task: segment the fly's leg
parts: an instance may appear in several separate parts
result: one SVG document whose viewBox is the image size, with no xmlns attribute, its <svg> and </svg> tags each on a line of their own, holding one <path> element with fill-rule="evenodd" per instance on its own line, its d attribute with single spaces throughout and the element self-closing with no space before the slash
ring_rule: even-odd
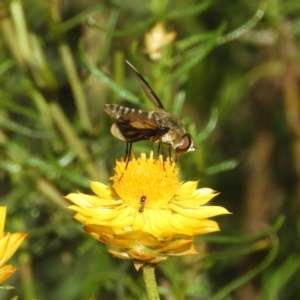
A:
<svg viewBox="0 0 300 300">
<path fill-rule="evenodd" d="M 159 157 L 161 145 L 161 143 L 159 143 L 158 145 L 157 156 L 157 160 Z"/>
<path fill-rule="evenodd" d="M 125 171 L 127 168 L 129 163 L 132 150 L 132 143 L 126 143 L 126 151 L 124 161 L 126 162 Z M 124 174 L 124 172 L 119 179 L 119 181 L 121 180 Z"/>
<path fill-rule="evenodd" d="M 170 160 L 172 156 L 171 145 L 169 147 L 169 154 Z"/>
<path fill-rule="evenodd" d="M 126 170 L 129 163 L 132 150 L 132 143 L 127 143 L 126 148 L 126 152 L 125 159 L 126 163 L 125 170 Z"/>
</svg>

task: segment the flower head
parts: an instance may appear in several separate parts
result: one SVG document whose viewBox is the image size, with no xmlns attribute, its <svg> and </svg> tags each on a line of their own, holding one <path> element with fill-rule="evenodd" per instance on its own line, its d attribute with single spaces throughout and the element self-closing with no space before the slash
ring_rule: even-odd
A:
<svg viewBox="0 0 300 300">
<path fill-rule="evenodd" d="M 175 31 L 169 32 L 167 32 L 162 22 L 157 22 L 153 27 L 150 32 L 145 35 L 145 43 L 146 51 L 151 59 L 155 61 L 160 59 L 162 55 L 162 51 L 164 47 L 165 47 L 169 44 L 174 40 L 176 36 L 176 32 Z"/>
<path fill-rule="evenodd" d="M 0 283 L 4 282 L 7 279 L 18 269 L 10 265 L 4 265 L 11 257 L 19 247 L 25 238 L 26 238 L 27 234 L 21 233 L 6 233 L 4 232 L 4 228 L 6 216 L 6 207 L 0 206 Z"/>
<path fill-rule="evenodd" d="M 220 230 L 218 224 L 209 218 L 214 216 L 229 213 L 225 208 L 216 206 L 206 206 L 204 205 L 216 195 L 214 191 L 208 188 L 197 189 L 197 182 L 190 182 L 180 183 L 178 179 L 178 170 L 169 158 L 164 162 L 162 158 L 154 159 L 152 151 L 149 158 L 142 153 L 140 158 L 131 160 L 126 169 L 126 163 L 122 160 L 116 162 L 115 173 L 112 178 L 113 184 L 108 186 L 97 182 L 91 182 L 91 187 L 96 195 L 87 195 L 79 193 L 69 194 L 66 198 L 75 204 L 69 207 L 77 212 L 74 218 L 85 225 L 84 229 L 93 237 L 100 241 L 113 246 L 109 251 L 115 256 L 124 259 L 133 259 L 137 269 L 146 263 L 157 263 L 165 261 L 170 256 L 177 256 L 197 253 L 193 244 L 194 236 Z"/>
</svg>

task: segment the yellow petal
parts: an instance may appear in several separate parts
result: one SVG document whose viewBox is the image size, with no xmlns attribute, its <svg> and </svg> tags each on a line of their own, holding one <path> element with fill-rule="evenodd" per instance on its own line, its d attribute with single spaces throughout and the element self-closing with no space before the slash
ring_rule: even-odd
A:
<svg viewBox="0 0 300 300">
<path fill-rule="evenodd" d="M 186 226 L 181 223 L 178 223 L 176 219 L 177 215 L 178 214 L 174 214 L 170 212 L 172 211 L 162 211 L 161 214 L 164 219 L 176 230 L 180 230 L 181 231 L 186 229 Z"/>
<path fill-rule="evenodd" d="M 128 217 L 118 222 L 116 222 L 113 220 L 103 220 L 101 221 L 93 219 L 87 219 L 85 223 L 87 225 L 95 225 L 110 226 L 113 221 L 114 226 L 111 228 L 115 231 L 117 229 L 123 228 L 129 226 L 131 226 L 134 220 L 133 217 Z"/>
<path fill-rule="evenodd" d="M 133 258 L 129 256 L 127 252 L 126 254 L 126 252 L 121 250 L 122 249 L 112 248 L 107 251 L 110 252 L 112 255 L 113 253 L 113 256 L 123 259 L 131 259 Z"/>
<path fill-rule="evenodd" d="M 192 218 L 203 219 L 209 218 L 215 216 L 225 214 L 229 214 L 229 213 L 225 208 L 218 206 L 202 206 L 197 208 L 191 209 L 186 209 L 176 205 L 172 204 L 170 204 L 170 208 L 184 216 Z"/>
<path fill-rule="evenodd" d="M 66 199 L 72 202 L 77 205 L 85 207 L 90 207 L 93 205 L 88 201 L 86 201 L 83 195 L 84 194 L 76 193 L 77 194 L 73 193 L 66 195 L 65 198 Z M 99 198 L 96 199 L 99 201 Z"/>
<path fill-rule="evenodd" d="M 176 240 L 170 243 L 166 246 L 161 249 L 160 251 L 163 252 L 171 252 L 180 249 L 188 247 L 190 247 L 193 242 L 193 239 L 187 239 L 181 238 L 183 239 Z"/>
<path fill-rule="evenodd" d="M 173 201 L 172 202 L 183 207 L 194 207 L 201 206 L 205 204 L 211 200 L 213 198 L 219 194 L 210 189 L 204 189 L 212 192 L 206 194 L 198 193 L 199 190 L 197 190 L 190 194 L 190 196 L 178 197 L 179 196 L 174 197 Z"/>
<path fill-rule="evenodd" d="M 0 268 L 0 283 L 4 282 L 6 280 L 11 276 L 14 274 L 17 269 L 17 268 L 14 267 L 10 265 L 6 265 Z"/>
<path fill-rule="evenodd" d="M 149 263 L 154 264 L 162 263 L 167 260 L 168 257 L 166 256 L 158 256 L 154 258 L 149 261 Z"/>
<path fill-rule="evenodd" d="M 104 206 L 102 207 L 108 206 L 112 206 L 121 204 L 123 201 L 120 199 L 114 199 L 100 198 L 97 196 L 92 196 L 84 194 L 79 193 L 77 194 L 73 193 L 68 195 L 65 198 L 70 201 L 79 206 L 86 207 L 99 207 Z"/>
<path fill-rule="evenodd" d="M 175 222 L 179 222 L 184 225 L 185 225 L 186 228 L 190 228 L 192 231 L 193 232 L 199 228 L 213 227 L 219 230 L 219 228 L 217 222 L 214 221 L 209 219 L 196 219 L 183 216 L 178 214 L 179 215 L 174 216 L 174 220 Z M 194 235 L 194 234 L 195 233 L 191 234 Z"/>
<path fill-rule="evenodd" d="M 163 211 L 147 210 L 147 221 L 143 227 L 142 230 L 151 234 L 155 236 L 155 237 L 159 237 L 171 231 L 171 232 L 175 232 L 176 230 L 173 225 L 173 220 L 171 216 L 170 217 L 170 212 L 166 210 Z M 164 217 L 164 221 L 167 226 L 163 228 L 159 227 L 158 217 L 161 221 Z M 180 226 L 180 223 L 176 225 Z"/>
<path fill-rule="evenodd" d="M 80 214 L 81 213 L 76 213 L 73 217 L 73 218 L 83 224 L 85 224 L 87 218 Z"/>
<path fill-rule="evenodd" d="M 194 234 L 197 235 L 209 233 L 213 232 L 220 231 L 220 230 L 219 226 L 217 222 L 213 220 L 200 220 L 198 225 L 194 230 Z"/>
<path fill-rule="evenodd" d="M 122 212 L 123 208 L 124 207 L 114 209 L 102 208 L 96 208 L 98 209 L 92 208 L 79 207 L 74 205 L 73 205 L 69 207 L 69 208 L 78 212 L 84 216 L 85 216 L 91 219 L 96 219 L 94 220 L 100 221 L 111 220 L 115 218 Z"/>
<path fill-rule="evenodd" d="M 215 194 L 215 191 L 209 188 L 202 188 L 198 189 L 194 192 L 198 195 L 202 197 L 205 196 L 212 194 Z"/>
<path fill-rule="evenodd" d="M 191 247 L 188 248 L 184 251 L 172 252 L 172 256 L 178 256 L 193 255 L 198 254 L 198 253 L 193 244 L 192 243 Z"/>
<path fill-rule="evenodd" d="M 134 219 L 132 226 L 132 230 L 135 231 L 139 230 L 144 226 L 145 222 L 145 217 L 143 213 L 136 213 Z"/>
<path fill-rule="evenodd" d="M 0 238 L 2 237 L 4 230 L 6 215 L 6 206 L 0 206 Z"/>
<path fill-rule="evenodd" d="M 139 244 L 131 239 L 127 237 L 123 238 L 114 238 L 117 236 L 112 235 L 108 235 L 106 234 L 100 237 L 103 239 L 105 239 L 108 244 L 120 247 L 120 248 L 133 249 L 139 247 Z"/>
<path fill-rule="evenodd" d="M 107 186 L 99 182 L 90 182 L 91 187 L 95 194 L 100 198 L 105 198 L 109 199 L 112 198 L 116 198 L 118 197 L 114 190 L 109 186 Z"/>
<path fill-rule="evenodd" d="M 137 272 L 143 265 L 144 267 L 145 263 L 146 262 L 138 261 L 140 260 L 135 260 L 133 261 L 134 265 L 134 266 Z"/>
<path fill-rule="evenodd" d="M 143 249 L 130 249 L 128 252 L 133 258 L 139 260 L 148 261 L 153 259 L 157 257 L 158 255 L 159 254 L 155 251 L 151 252 L 141 250 Z"/>
<path fill-rule="evenodd" d="M 0 266 L 4 265 L 6 261 L 8 261 L 15 252 L 19 247 L 23 241 L 27 236 L 27 234 L 19 233 L 14 233 L 12 234 L 8 233 L 5 237 L 0 240 Z"/>
<path fill-rule="evenodd" d="M 165 213 L 167 213 L 168 212 L 161 211 L 157 211 L 156 213 L 158 221 L 159 220 L 160 220 L 157 225 L 157 230 L 161 233 L 157 236 L 164 235 L 164 236 L 168 235 L 171 235 L 175 233 L 176 231 L 176 230 L 172 225 L 172 223 L 168 222 L 168 220 L 169 219 L 165 218 Z"/>
<path fill-rule="evenodd" d="M 188 181 L 190 182 L 185 182 L 182 184 L 180 186 L 176 192 L 176 197 L 178 198 L 183 197 L 192 193 L 196 190 L 198 183 L 198 181 Z"/>
</svg>

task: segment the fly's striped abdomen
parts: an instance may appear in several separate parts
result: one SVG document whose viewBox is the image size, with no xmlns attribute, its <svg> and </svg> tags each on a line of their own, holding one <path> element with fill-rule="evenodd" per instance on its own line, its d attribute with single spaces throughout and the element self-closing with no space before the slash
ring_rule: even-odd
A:
<svg viewBox="0 0 300 300">
<path fill-rule="evenodd" d="M 139 109 L 136 109 L 124 107 L 114 104 L 105 104 L 105 109 L 106 113 L 107 113 L 113 117 L 117 119 L 121 116 L 128 113 L 138 112 L 139 113 L 143 113 L 143 111 Z"/>
</svg>

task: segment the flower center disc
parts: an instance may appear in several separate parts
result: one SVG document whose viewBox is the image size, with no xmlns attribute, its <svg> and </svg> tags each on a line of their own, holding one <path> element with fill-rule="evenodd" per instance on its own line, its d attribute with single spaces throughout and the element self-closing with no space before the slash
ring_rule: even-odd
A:
<svg viewBox="0 0 300 300">
<path fill-rule="evenodd" d="M 179 182 L 177 177 L 178 171 L 175 167 L 175 163 L 171 161 L 169 156 L 164 163 L 162 156 L 157 159 L 153 159 L 153 153 L 152 151 L 148 160 L 143 152 L 140 158 L 137 159 L 133 158 L 128 164 L 126 169 L 126 162 L 122 161 L 116 161 L 115 175 L 111 178 L 113 181 L 113 187 L 123 201 L 134 207 L 151 208 L 153 209 L 167 206 L 179 186 Z"/>
</svg>

